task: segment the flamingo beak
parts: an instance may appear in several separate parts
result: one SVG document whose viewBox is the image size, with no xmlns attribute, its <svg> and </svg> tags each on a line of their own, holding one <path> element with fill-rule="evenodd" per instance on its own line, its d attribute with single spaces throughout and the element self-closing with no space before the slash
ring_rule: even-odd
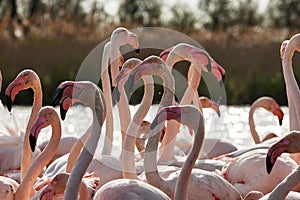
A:
<svg viewBox="0 0 300 200">
<path fill-rule="evenodd" d="M 31 129 L 29 137 L 29 141 L 32 153 L 33 152 L 34 152 L 36 144 L 37 139 L 40 132 L 43 127 L 45 127 L 45 122 L 43 117 L 39 116 L 36 121 L 33 125 Z"/>
<path fill-rule="evenodd" d="M 279 121 L 280 127 L 282 125 L 282 121 L 283 121 L 284 114 L 280 107 L 279 106 L 275 108 L 273 112 L 273 114 L 277 116 Z"/>
<path fill-rule="evenodd" d="M 136 54 L 138 54 L 139 56 L 140 50 L 138 47 L 137 49 L 135 49 Z"/>
<path fill-rule="evenodd" d="M 277 159 L 280 155 L 288 150 L 289 146 L 292 142 L 290 139 L 285 137 L 286 138 L 284 138 L 280 140 L 269 148 L 266 159 L 266 169 L 268 174 L 270 174 L 275 163 Z"/>
<path fill-rule="evenodd" d="M 11 97 L 12 96 L 6 95 L 5 94 L 7 108 L 10 113 L 12 108 L 12 102 L 13 104 Z"/>
<path fill-rule="evenodd" d="M 60 104 L 60 111 L 61 119 L 64 120 L 65 120 L 66 115 L 67 111 L 66 109 L 65 111 L 63 104 Z"/>
<path fill-rule="evenodd" d="M 113 96 L 112 94 L 113 99 L 112 97 L 113 103 L 114 105 L 120 101 L 120 98 L 121 94 L 118 88 L 119 87 L 113 87 Z"/>
<path fill-rule="evenodd" d="M 54 95 L 51 102 L 51 106 L 53 106 L 53 107 L 59 104 L 60 102 L 60 100 L 62 97 L 64 89 L 62 88 L 57 88 L 54 93 Z"/>
</svg>

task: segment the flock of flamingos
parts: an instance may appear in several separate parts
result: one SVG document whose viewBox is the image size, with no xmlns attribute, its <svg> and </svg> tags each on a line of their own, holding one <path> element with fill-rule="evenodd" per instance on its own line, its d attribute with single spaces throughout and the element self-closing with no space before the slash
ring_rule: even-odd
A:
<svg viewBox="0 0 300 200">
<path fill-rule="evenodd" d="M 300 51 L 300 34 L 295 35 L 282 43 L 280 50 L 289 110 L 291 132 L 281 139 L 272 132 L 261 141 L 255 129 L 253 115 L 255 109 L 261 107 L 275 114 L 281 124 L 283 113 L 278 104 L 270 97 L 261 97 L 254 102 L 249 113 L 249 126 L 256 145 L 239 150 L 233 145 L 221 139 L 206 139 L 202 108 L 212 108 L 219 114 L 218 105 L 204 96 L 199 98 L 197 90 L 203 71 L 213 74 L 218 82 L 222 81 L 226 71 L 205 50 L 185 43 L 181 43 L 163 51 L 159 56 L 152 55 L 143 60 L 132 58 L 124 61 L 119 49 L 121 45 L 129 44 L 138 52 L 139 41 L 136 35 L 125 28 L 118 28 L 112 32 L 111 39 L 104 47 L 101 73 L 102 89 L 90 81 L 67 81 L 60 83 L 53 95 L 52 105 L 42 107 L 42 88 L 38 75 L 32 70 L 26 69 L 19 73 L 5 90 L 7 110 L 11 111 L 13 102 L 19 92 L 31 88 L 34 93 L 34 101 L 24 135 L 8 128 L 6 133 L 1 133 L 0 146 L 0 200 L 57 199 L 73 200 L 78 199 L 178 199 L 218 199 L 222 200 L 243 199 L 249 200 L 260 199 L 300 199 L 300 168 L 298 164 L 300 160 L 300 124 L 300 91 L 292 70 L 292 58 L 295 51 Z M 68 110 L 76 103 L 80 103 L 92 110 L 92 123 L 80 138 L 62 137 L 61 119 L 65 120 Z M 180 102 L 174 101 L 175 83 L 171 70 L 174 64 L 181 60 L 187 60 L 191 63 L 188 74 L 188 86 Z M 157 113 L 152 122 L 143 121 L 152 104 L 154 89 L 153 76 L 159 76 L 163 82 L 164 90 Z M 131 115 L 127 96 L 124 87 L 126 82 L 130 91 L 141 78 L 144 84 L 144 96 L 136 112 Z M 122 152 L 119 158 L 112 157 L 114 127 L 113 98 L 119 110 L 122 142 Z M 102 125 L 105 125 L 105 139 L 101 159 L 94 156 L 101 133 Z M 51 138 L 39 146 L 37 140 L 41 131 L 51 125 Z M 183 131 L 194 136 L 194 140 L 190 141 L 175 142 L 174 138 Z M 60 105 L 60 114 L 51 106 Z M 188 127 L 188 129 L 180 129 L 181 125 Z M 114 86 L 114 96 L 110 90 Z"/>
</svg>

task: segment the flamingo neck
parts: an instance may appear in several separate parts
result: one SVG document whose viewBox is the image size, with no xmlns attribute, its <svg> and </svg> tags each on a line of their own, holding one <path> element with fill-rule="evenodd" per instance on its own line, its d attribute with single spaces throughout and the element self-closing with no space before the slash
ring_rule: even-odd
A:
<svg viewBox="0 0 300 200">
<path fill-rule="evenodd" d="M 249 122 L 250 132 L 252 136 L 255 143 L 256 144 L 262 143 L 261 142 L 257 132 L 255 128 L 254 119 L 254 113 L 255 109 L 259 106 L 255 103 L 253 105 L 252 103 L 249 113 L 249 120 L 248 118 Z"/>
<path fill-rule="evenodd" d="M 111 93 L 111 85 L 109 76 L 108 71 L 108 66 L 110 54 L 111 46 L 111 42 L 110 42 L 105 45 L 103 53 L 102 64 L 102 70 L 101 75 L 103 91 L 105 99 L 105 105 L 107 109 L 106 118 L 106 134 L 104 142 L 104 145 L 102 153 L 104 155 L 111 155 L 112 150 L 113 134 L 114 127 L 113 122 L 113 115 L 112 111 L 113 107 Z"/>
<path fill-rule="evenodd" d="M 152 100 L 154 95 L 154 89 L 153 80 L 151 76 L 142 77 L 145 85 L 144 94 L 142 101 L 140 105 L 132 119 L 130 124 L 129 125 L 127 130 L 127 134 L 125 136 L 124 145 L 122 153 L 122 168 L 123 178 L 136 179 L 138 179 L 136 172 L 134 158 L 134 148 L 140 125 L 141 125 L 142 121 L 146 115 L 152 104 Z"/>
<path fill-rule="evenodd" d="M 188 199 L 188 187 L 190 180 L 191 172 L 197 159 L 200 154 L 204 139 L 204 125 L 203 116 L 201 115 L 199 122 L 198 130 L 196 132 L 194 141 L 192 149 L 188 155 L 186 161 L 185 161 L 178 178 L 177 183 L 175 189 L 175 195 L 174 195 L 176 200 L 184 199 Z"/>
<path fill-rule="evenodd" d="M 157 133 L 155 135 L 151 136 L 148 140 L 146 147 L 145 152 L 144 164 L 146 177 L 149 183 L 163 190 L 164 191 L 169 191 L 168 184 L 166 180 L 162 178 L 158 172 L 157 167 L 157 154 L 158 144 L 160 135 L 161 134 Z M 164 93 L 161 100 L 159 110 L 163 107 L 172 105 L 173 101 L 174 89 L 175 91 L 174 79 L 172 75 L 168 73 L 168 76 L 162 76 L 163 81 L 165 86 L 164 89 Z M 159 125 L 164 126 L 164 123 Z M 153 132 L 152 130 L 150 134 L 154 133 Z M 162 126 L 161 129 L 158 130 L 162 130 Z"/>
<path fill-rule="evenodd" d="M 77 199 L 79 187 L 83 177 L 94 155 L 101 133 L 102 124 L 103 124 L 105 117 L 105 109 L 102 101 L 100 101 L 100 93 L 96 93 L 95 108 L 94 110 L 92 107 L 93 117 L 93 122 L 91 127 L 91 131 L 83 149 L 72 170 L 71 173 L 70 177 L 67 182 L 65 198 L 66 200 L 70 200 Z"/>
<path fill-rule="evenodd" d="M 27 171 L 19 187 L 16 192 L 15 197 L 16 200 L 19 199 L 29 199 L 31 195 L 34 191 L 33 186 L 35 181 L 40 174 L 43 170 L 45 166 L 49 163 L 54 156 L 57 149 L 58 148 L 61 136 L 61 125 L 58 117 L 56 120 L 51 123 L 52 133 L 51 137 L 49 142 L 45 148 L 32 163 L 30 167 Z"/>
<path fill-rule="evenodd" d="M 300 177 L 300 166 L 291 173 L 282 181 L 275 187 L 269 196 L 269 199 L 285 199 L 289 192 L 299 183 Z"/>
<path fill-rule="evenodd" d="M 33 104 L 31 112 L 28 123 L 26 129 L 23 141 L 23 145 L 21 155 L 21 167 L 20 178 L 21 182 L 22 180 L 25 175 L 25 174 L 30 166 L 30 165 L 32 158 L 31 150 L 28 138 L 29 138 L 30 132 L 31 129 L 36 119 L 37 119 L 38 113 L 42 106 L 42 95 L 43 97 L 41 85 L 40 81 L 36 81 L 39 83 L 33 87 L 32 86 L 34 96 L 33 99 Z"/>
<path fill-rule="evenodd" d="M 284 55 L 283 64 L 283 73 L 286 85 L 287 94 L 289 105 L 293 107 L 292 108 L 290 107 L 289 109 L 290 115 L 289 113 L 290 119 L 290 130 L 300 130 L 300 125 L 299 127 L 298 119 L 300 119 L 300 107 L 295 105 L 297 105 L 300 103 L 300 93 L 298 85 L 293 72 L 292 65 L 292 58 L 295 50 L 290 47 L 292 45 L 289 45 L 291 42 L 287 45 L 286 50 Z"/>
<path fill-rule="evenodd" d="M 89 127 L 86 131 L 77 141 L 73 146 L 71 150 L 67 160 L 66 173 L 71 173 L 72 168 L 74 167 L 75 163 L 78 158 L 83 147 L 91 131 L 91 127 Z"/>
<path fill-rule="evenodd" d="M 126 132 L 129 125 L 131 119 L 131 115 L 129 107 L 129 104 L 127 96 L 125 92 L 124 85 L 120 85 L 121 89 L 120 94 L 121 92 L 120 99 L 120 100 L 118 104 L 117 105 L 119 112 L 120 122 L 122 137 L 122 146 L 124 145 L 124 141 Z"/>
</svg>

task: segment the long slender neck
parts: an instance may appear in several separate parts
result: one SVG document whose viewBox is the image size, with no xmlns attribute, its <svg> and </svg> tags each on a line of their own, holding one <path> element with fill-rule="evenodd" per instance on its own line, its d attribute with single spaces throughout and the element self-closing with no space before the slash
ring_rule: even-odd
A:
<svg viewBox="0 0 300 200">
<path fill-rule="evenodd" d="M 111 49 L 110 59 L 111 73 L 111 77 L 113 81 L 114 79 L 118 73 L 119 71 L 119 50 L 120 46 L 119 46 L 118 42 L 114 41 L 111 41 L 111 46 L 112 44 Z"/>
<path fill-rule="evenodd" d="M 202 115 L 201 116 L 199 120 L 199 124 L 197 132 L 196 132 L 194 141 L 192 149 L 188 155 L 188 156 L 182 168 L 179 176 L 177 182 L 175 189 L 175 195 L 174 195 L 176 200 L 187 199 L 188 199 L 188 187 L 190 180 L 191 172 L 198 157 L 200 153 L 204 139 L 204 123 Z"/>
<path fill-rule="evenodd" d="M 257 132 L 255 128 L 254 119 L 254 113 L 255 109 L 259 106 L 258 105 L 257 103 L 253 103 L 251 106 L 249 113 L 249 125 L 251 134 L 255 143 L 255 144 L 259 144 L 261 142 Z"/>
<path fill-rule="evenodd" d="M 78 158 L 83 147 L 91 131 L 91 127 L 89 127 L 86 131 L 77 141 L 73 146 L 68 157 L 67 162 L 66 171 L 67 173 L 71 173 L 72 168 L 74 167 L 75 163 Z"/>
<path fill-rule="evenodd" d="M 170 189 L 168 186 L 167 182 L 162 178 L 158 172 L 157 167 L 157 151 L 160 134 L 156 133 L 155 135 L 151 136 L 148 140 L 145 151 L 145 155 L 144 164 L 146 177 L 149 183 L 161 189 L 165 192 L 166 192 L 167 194 Z M 167 78 L 166 77 L 162 77 L 165 84 L 164 91 L 160 104 L 160 108 L 163 107 L 172 105 L 173 101 L 174 89 L 174 80 L 172 76 L 171 76 Z M 164 126 L 164 123 L 160 125 Z M 162 130 L 162 126 L 161 129 L 159 130 Z"/>
<path fill-rule="evenodd" d="M 299 167 L 291 173 L 280 183 L 275 187 L 269 196 L 268 200 L 269 199 L 285 199 L 285 198 L 288 194 L 293 188 L 294 187 L 299 183 L 300 177 L 300 167 Z"/>
<path fill-rule="evenodd" d="M 43 97 L 41 85 L 40 81 L 36 81 L 39 83 L 32 88 L 33 90 L 34 97 L 32 109 L 29 119 L 24 137 L 22 150 L 21 157 L 21 167 L 20 180 L 22 181 L 25 174 L 30 166 L 31 160 L 32 160 L 32 156 L 29 142 L 28 138 L 29 138 L 30 131 L 38 115 L 38 113 L 42 106 L 42 97 Z"/>
<path fill-rule="evenodd" d="M 122 150 L 122 168 L 123 178 L 136 179 L 138 179 L 136 172 L 134 158 L 134 148 L 139 128 L 143 120 L 151 106 L 154 94 L 154 89 L 153 80 L 151 76 L 142 77 L 144 81 L 145 88 L 144 91 L 144 95 L 141 103 L 138 109 L 132 119 L 130 124 L 129 125 L 127 130 L 127 134 L 125 135 L 124 146 Z"/>
<path fill-rule="evenodd" d="M 19 187 L 16 192 L 15 197 L 14 199 L 19 200 L 23 200 L 21 199 L 27 200 L 29 199 L 31 194 L 32 194 L 34 182 L 43 170 L 43 169 L 51 160 L 54 156 L 57 149 L 58 148 L 61 136 L 61 125 L 59 120 L 57 117 L 57 120 L 52 122 L 51 126 L 52 128 L 52 135 L 50 139 L 49 143 L 45 148 L 42 153 L 38 155 L 38 156 L 32 163 L 30 167 L 26 173 Z"/>
<path fill-rule="evenodd" d="M 103 53 L 102 64 L 102 70 L 101 75 L 103 91 L 105 98 L 105 104 L 107 109 L 106 118 L 106 136 L 104 141 L 104 145 L 103 149 L 102 154 L 106 155 L 110 155 L 112 151 L 113 133 L 113 116 L 112 109 L 113 107 L 111 93 L 111 85 L 109 77 L 108 68 L 109 59 L 110 55 L 111 44 L 110 42 L 105 45 Z"/>
<path fill-rule="evenodd" d="M 96 105 L 96 109 L 92 109 L 93 111 L 93 122 L 91 128 L 91 132 L 82 151 L 73 168 L 71 172 L 70 178 L 69 178 L 67 183 L 66 190 L 65 198 L 66 200 L 70 200 L 77 199 L 79 187 L 83 177 L 94 155 L 101 133 L 101 129 L 104 119 L 105 113 L 104 115 L 105 109 L 102 108 L 103 104 L 96 100 L 95 105 Z"/>
<path fill-rule="evenodd" d="M 118 104 L 117 105 L 119 112 L 120 122 L 122 137 L 122 146 L 124 145 L 125 135 L 131 119 L 131 114 L 130 112 L 128 99 L 124 88 L 124 85 L 119 85 L 120 88 L 121 86 L 121 92 L 120 90 L 121 95 L 120 96 L 120 100 Z"/>
<path fill-rule="evenodd" d="M 289 44 L 288 44 L 286 48 L 287 48 L 284 55 L 283 64 L 283 72 L 286 85 L 287 89 L 287 94 L 289 105 L 294 105 L 292 106 L 294 109 L 289 108 L 290 116 L 290 125 L 292 125 L 289 130 L 300 130 L 300 126 L 298 122 L 300 118 L 300 107 L 298 106 L 300 102 L 300 93 L 298 85 L 293 72 L 292 65 L 292 58 L 294 53 L 294 49 L 291 48 Z"/>
</svg>

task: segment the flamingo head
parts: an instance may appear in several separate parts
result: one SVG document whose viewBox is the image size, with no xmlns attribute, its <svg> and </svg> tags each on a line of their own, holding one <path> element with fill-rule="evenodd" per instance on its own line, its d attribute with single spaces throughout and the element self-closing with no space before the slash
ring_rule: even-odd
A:
<svg viewBox="0 0 300 200">
<path fill-rule="evenodd" d="M 175 47 L 170 47 L 172 48 L 169 48 L 161 52 L 159 56 L 165 63 L 170 53 L 173 49 Z"/>
<path fill-rule="evenodd" d="M 220 65 L 213 60 L 211 60 L 212 69 L 211 72 L 217 79 L 217 81 L 218 81 L 221 86 L 222 84 L 225 80 L 225 69 Z"/>
<path fill-rule="evenodd" d="M 282 110 L 277 103 L 276 103 L 273 108 L 272 111 L 272 113 L 278 117 L 279 122 L 280 126 L 282 125 L 282 121 L 283 121 L 284 114 Z"/>
<path fill-rule="evenodd" d="M 260 98 L 256 101 L 259 101 L 260 106 L 268 111 L 273 113 L 274 115 L 278 117 L 279 123 L 281 125 L 282 125 L 282 121 L 283 121 L 284 114 L 282 110 L 278 104 L 273 98 L 269 97 L 261 97 L 263 98 Z"/>
<path fill-rule="evenodd" d="M 18 91 L 25 90 L 30 88 L 34 89 L 39 85 L 40 85 L 38 76 L 33 70 L 27 69 L 19 73 L 15 79 L 10 83 L 6 89 L 5 94 L 6 98 L 6 102 L 8 110 L 11 111 L 12 104 L 15 98 L 15 96 L 20 92 Z"/>
<path fill-rule="evenodd" d="M 200 120 L 203 124 L 202 120 L 204 119 L 200 118 L 201 113 L 199 109 L 194 106 L 190 105 L 185 105 L 181 106 L 168 106 L 161 109 L 153 121 L 153 122 L 149 128 L 154 129 L 157 125 L 162 124 L 167 120 L 175 120 L 180 123 L 184 125 L 186 125 L 190 128 L 195 131 L 199 129 L 198 128 L 199 123 L 194 123 Z M 159 126 L 160 130 L 161 131 L 163 127 L 164 126 Z"/>
<path fill-rule="evenodd" d="M 295 153 L 300 151 L 299 147 L 300 145 L 300 132 L 298 131 L 292 131 L 291 133 L 287 135 L 269 148 L 266 159 L 266 164 L 267 172 L 270 174 L 275 163 L 278 157 L 283 153 Z"/>
<path fill-rule="evenodd" d="M 95 109 L 96 113 L 100 114 L 101 112 L 101 121 L 104 117 L 105 119 L 106 112 L 103 100 L 104 99 L 103 95 L 101 91 L 96 85 L 91 82 L 87 81 L 76 81 L 78 82 L 70 81 L 65 81 L 60 84 L 54 93 L 54 96 L 52 100 L 52 105 L 55 106 L 60 103 L 60 108 L 61 118 L 64 120 L 67 112 L 70 107 L 77 103 L 83 104 L 89 107 L 93 110 Z"/>
<path fill-rule="evenodd" d="M 133 69 L 132 69 L 128 78 L 128 85 L 129 91 L 132 91 L 134 86 L 142 76 L 147 75 L 159 75 L 162 73 L 164 73 L 164 66 L 167 67 L 164 61 L 160 58 L 156 56 L 150 56 L 147 58 Z"/>
<path fill-rule="evenodd" d="M 29 139 L 30 145 L 32 152 L 34 152 L 36 144 L 40 131 L 44 128 L 50 125 L 54 121 L 58 122 L 60 125 L 60 122 L 57 114 L 53 107 L 47 106 L 46 106 L 39 111 L 38 117 L 32 127 L 30 132 Z"/>
<path fill-rule="evenodd" d="M 215 111 L 220 118 L 220 114 L 219 105 L 215 102 L 211 100 L 206 97 L 200 97 L 199 100 L 201 104 L 202 108 L 212 108 L 214 111 L 215 109 Z"/>
</svg>

